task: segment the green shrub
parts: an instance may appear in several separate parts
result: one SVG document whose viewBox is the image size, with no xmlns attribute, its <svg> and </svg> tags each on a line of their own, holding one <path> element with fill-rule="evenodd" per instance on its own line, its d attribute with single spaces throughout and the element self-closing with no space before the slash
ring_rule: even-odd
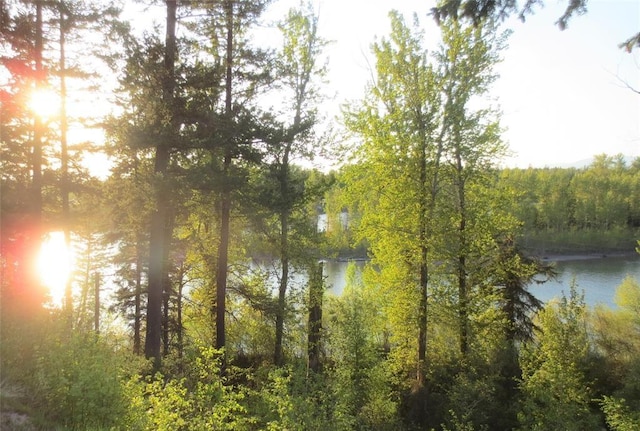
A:
<svg viewBox="0 0 640 431">
<path fill-rule="evenodd" d="M 225 378 L 220 377 L 220 352 L 210 347 L 199 347 L 191 368 L 185 377 L 177 379 L 166 379 L 160 373 L 148 378 L 134 377 L 124 385 L 130 407 L 126 413 L 126 430 L 137 431 L 189 431 L 212 430 L 230 430 L 239 431 L 253 429 L 254 420 L 243 403 L 246 396 L 246 389 L 228 384 Z"/>
<path fill-rule="evenodd" d="M 104 342 L 98 339 L 92 334 L 72 335 L 69 339 L 52 340 L 47 349 L 39 352 L 31 390 L 35 393 L 40 412 L 47 418 L 67 428 L 80 430 L 116 427 L 121 424 L 121 418 L 125 415 L 126 405 L 121 383 L 121 377 L 124 358 Z"/>
</svg>

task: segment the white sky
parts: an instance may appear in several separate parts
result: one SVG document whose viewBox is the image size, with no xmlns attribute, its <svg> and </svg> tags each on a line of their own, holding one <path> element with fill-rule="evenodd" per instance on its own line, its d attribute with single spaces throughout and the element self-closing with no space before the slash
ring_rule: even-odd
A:
<svg viewBox="0 0 640 431">
<path fill-rule="evenodd" d="M 622 78 L 635 88 L 640 90 L 640 53 L 636 49 L 632 55 L 616 46 L 640 30 L 640 2 L 636 0 L 590 0 L 588 14 L 574 17 L 565 31 L 560 31 L 554 23 L 562 13 L 567 1 L 545 0 L 546 8 L 539 9 L 522 24 L 515 16 L 504 25 L 514 30 L 498 70 L 501 77 L 495 84 L 493 93 L 503 113 L 502 124 L 507 130 L 504 136 L 515 156 L 505 161 L 506 166 L 547 166 L 568 165 L 602 153 L 640 156 L 640 96 L 623 86 Z M 362 97 L 365 85 L 370 76 L 369 65 L 375 64 L 369 48 L 375 37 L 386 36 L 389 31 L 388 10 L 394 8 L 404 13 L 409 23 L 413 12 L 417 12 L 430 44 L 429 49 L 435 49 L 438 30 L 432 18 L 426 15 L 436 1 L 430 0 L 319 0 L 320 34 L 333 42 L 327 49 L 329 60 L 329 95 L 334 96 L 327 109 L 335 112 L 343 101 Z M 298 4 L 298 0 L 279 0 L 272 7 L 272 16 L 277 17 L 290 6 Z"/>
<path fill-rule="evenodd" d="M 513 30 L 508 49 L 502 53 L 504 60 L 497 68 L 500 75 L 492 93 L 502 112 L 502 125 L 506 130 L 503 136 L 514 155 L 503 162 L 507 166 L 566 166 L 586 160 L 597 154 L 640 156 L 640 96 L 624 86 L 623 80 L 640 91 L 640 48 L 629 54 L 617 46 L 640 30 L 640 0 L 589 0 L 588 11 L 584 16 L 573 16 L 566 31 L 560 31 L 555 24 L 569 0 L 544 0 L 546 7 L 540 8 L 523 23 L 514 16 L 503 25 Z M 322 106 L 328 116 L 339 115 L 339 106 L 347 101 L 362 98 L 367 81 L 371 78 L 369 68 L 375 63 L 369 47 L 376 39 L 389 34 L 388 12 L 393 8 L 403 13 L 409 23 L 413 13 L 417 12 L 426 34 L 428 49 L 436 49 L 439 31 L 433 19 L 427 15 L 436 0 L 313 0 L 320 14 L 320 35 L 333 42 L 326 50 L 329 61 L 328 87 L 325 92 L 330 99 Z M 264 21 L 280 19 L 290 7 L 299 5 L 300 0 L 274 0 Z M 146 12 L 147 20 L 133 20 L 146 26 L 155 14 Z M 163 23 L 163 7 L 151 11 L 158 12 L 158 22 Z"/>
</svg>

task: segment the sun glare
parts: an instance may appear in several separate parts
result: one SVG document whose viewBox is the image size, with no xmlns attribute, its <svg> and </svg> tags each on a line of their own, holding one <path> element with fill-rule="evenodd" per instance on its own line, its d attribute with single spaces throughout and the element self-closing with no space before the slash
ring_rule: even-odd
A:
<svg viewBox="0 0 640 431">
<path fill-rule="evenodd" d="M 35 114 L 42 119 L 49 119 L 55 116 L 58 112 L 60 108 L 60 97 L 53 91 L 49 89 L 39 89 L 33 91 L 29 97 L 28 104 L 29 109 Z"/>
<path fill-rule="evenodd" d="M 52 304 L 59 306 L 62 304 L 65 292 L 66 284 L 71 271 L 72 255 L 66 244 L 63 232 L 55 231 L 57 232 L 50 232 L 43 242 L 41 248 L 38 260 L 38 268 L 40 279 L 49 290 Z"/>
</svg>

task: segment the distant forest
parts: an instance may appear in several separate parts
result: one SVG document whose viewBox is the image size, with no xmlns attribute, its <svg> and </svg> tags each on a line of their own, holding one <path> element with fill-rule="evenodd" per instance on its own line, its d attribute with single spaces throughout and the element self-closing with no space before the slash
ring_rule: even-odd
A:
<svg viewBox="0 0 640 431">
<path fill-rule="evenodd" d="M 633 253 L 636 245 L 636 238 L 640 237 L 640 158 L 636 158 L 629 163 L 623 155 L 610 155 L 602 154 L 596 156 L 590 165 L 583 168 L 504 168 L 495 170 L 495 187 L 507 191 L 512 197 L 504 202 L 509 213 L 515 214 L 520 223 L 517 236 L 518 245 L 528 253 L 539 256 L 547 254 L 588 254 Z M 367 244 L 354 244 L 353 237 L 349 233 L 341 212 L 349 213 L 349 226 L 352 231 L 358 222 L 357 207 L 350 207 L 349 202 L 342 202 L 341 173 L 349 171 L 348 165 L 338 174 L 329 174 L 335 184 L 327 194 L 325 204 L 330 213 L 328 226 L 329 235 L 334 236 L 338 249 L 334 250 L 341 257 L 367 257 Z"/>
</svg>

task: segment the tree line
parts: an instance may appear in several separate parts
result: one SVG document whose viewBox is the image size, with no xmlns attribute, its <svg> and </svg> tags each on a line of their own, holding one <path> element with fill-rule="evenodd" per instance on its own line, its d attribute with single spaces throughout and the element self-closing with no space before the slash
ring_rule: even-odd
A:
<svg viewBox="0 0 640 431">
<path fill-rule="evenodd" d="M 522 223 L 525 231 L 603 231 L 628 230 L 632 232 L 640 227 L 640 196 L 639 185 L 640 159 L 636 158 L 628 161 L 620 154 L 612 156 L 604 154 L 595 156 L 592 162 L 584 168 L 548 168 L 504 169 L 500 171 L 500 180 L 516 190 L 519 195 L 511 209 Z"/>
<path fill-rule="evenodd" d="M 317 34 L 318 18 L 311 3 L 289 11 L 277 26 L 277 46 L 257 45 L 254 33 L 269 2 L 234 0 L 163 3 L 164 25 L 136 35 L 119 17 L 117 5 L 76 1 L 8 2 L 2 6 L 3 64 L 12 78 L 3 90 L 2 143 L 2 365 L 11 382 L 32 393 L 32 415 L 41 427 L 60 426 L 72 429 L 319 429 L 331 424 L 337 429 L 590 429 L 601 426 L 622 430 L 636 426 L 638 351 L 638 283 L 629 279 L 619 288 L 618 310 L 587 310 L 576 285 L 556 303 L 542 305 L 527 287 L 554 275 L 553 268 L 523 252 L 523 232 L 637 228 L 638 161 L 628 166 L 618 157 L 600 156 L 585 170 L 511 170 L 498 167 L 504 152 L 499 113 L 482 99 L 497 77 L 493 70 L 507 37 L 491 19 L 476 26 L 453 20 L 440 23 L 440 47 L 427 52 L 418 20 L 409 26 L 399 13 L 390 13 L 391 34 L 372 45 L 376 62 L 364 98 L 343 109 L 348 163 L 339 174 L 299 167 L 334 136 L 319 130 L 326 43 Z M 76 248 L 78 268 L 68 282 L 62 309 L 43 307 L 47 296 L 35 274 L 35 255 L 45 232 L 64 230 L 67 244 Z M 73 118 L 66 109 L 72 98 L 106 78 L 84 67 L 99 59 L 117 75 L 112 100 L 119 108 L 106 118 Z M 347 243 L 364 243 L 372 262 L 361 274 L 351 268 L 345 293 L 339 298 L 326 296 L 321 262 Z M 70 125 L 94 123 L 106 130 L 107 150 L 115 165 L 107 180 L 96 179 L 79 161 L 88 145 L 68 143 Z M 26 95 L 48 86 L 58 89 L 59 116 L 48 120 L 27 109 Z M 100 282 L 111 279 L 117 288 L 110 308 L 102 305 Z M 111 43 L 96 54 L 79 42 L 97 36 Z M 347 228 L 318 232 L 317 215 L 327 210 L 331 225 Z M 337 223 L 345 209 L 354 216 L 346 223 Z M 293 272 L 306 272 L 306 280 L 297 280 Z M 116 315 L 125 326 L 105 320 Z"/>
<path fill-rule="evenodd" d="M 541 256 L 548 254 L 591 254 L 628 253 L 633 250 L 640 222 L 639 159 L 629 160 L 620 154 L 614 155 L 601 154 L 595 156 L 590 164 L 581 168 L 510 168 L 496 167 L 491 174 L 497 188 L 507 190 L 511 197 L 503 202 L 507 212 L 517 218 L 519 225 L 517 229 L 519 245 L 529 254 Z M 344 257 L 366 257 L 366 243 L 358 243 L 352 228 L 360 222 L 361 214 L 357 205 L 352 205 L 344 199 L 346 179 L 355 168 L 348 165 L 335 174 L 335 185 L 328 193 L 325 200 L 329 223 L 328 233 L 332 238 L 335 253 Z M 349 219 L 349 226 L 344 222 Z"/>
</svg>

